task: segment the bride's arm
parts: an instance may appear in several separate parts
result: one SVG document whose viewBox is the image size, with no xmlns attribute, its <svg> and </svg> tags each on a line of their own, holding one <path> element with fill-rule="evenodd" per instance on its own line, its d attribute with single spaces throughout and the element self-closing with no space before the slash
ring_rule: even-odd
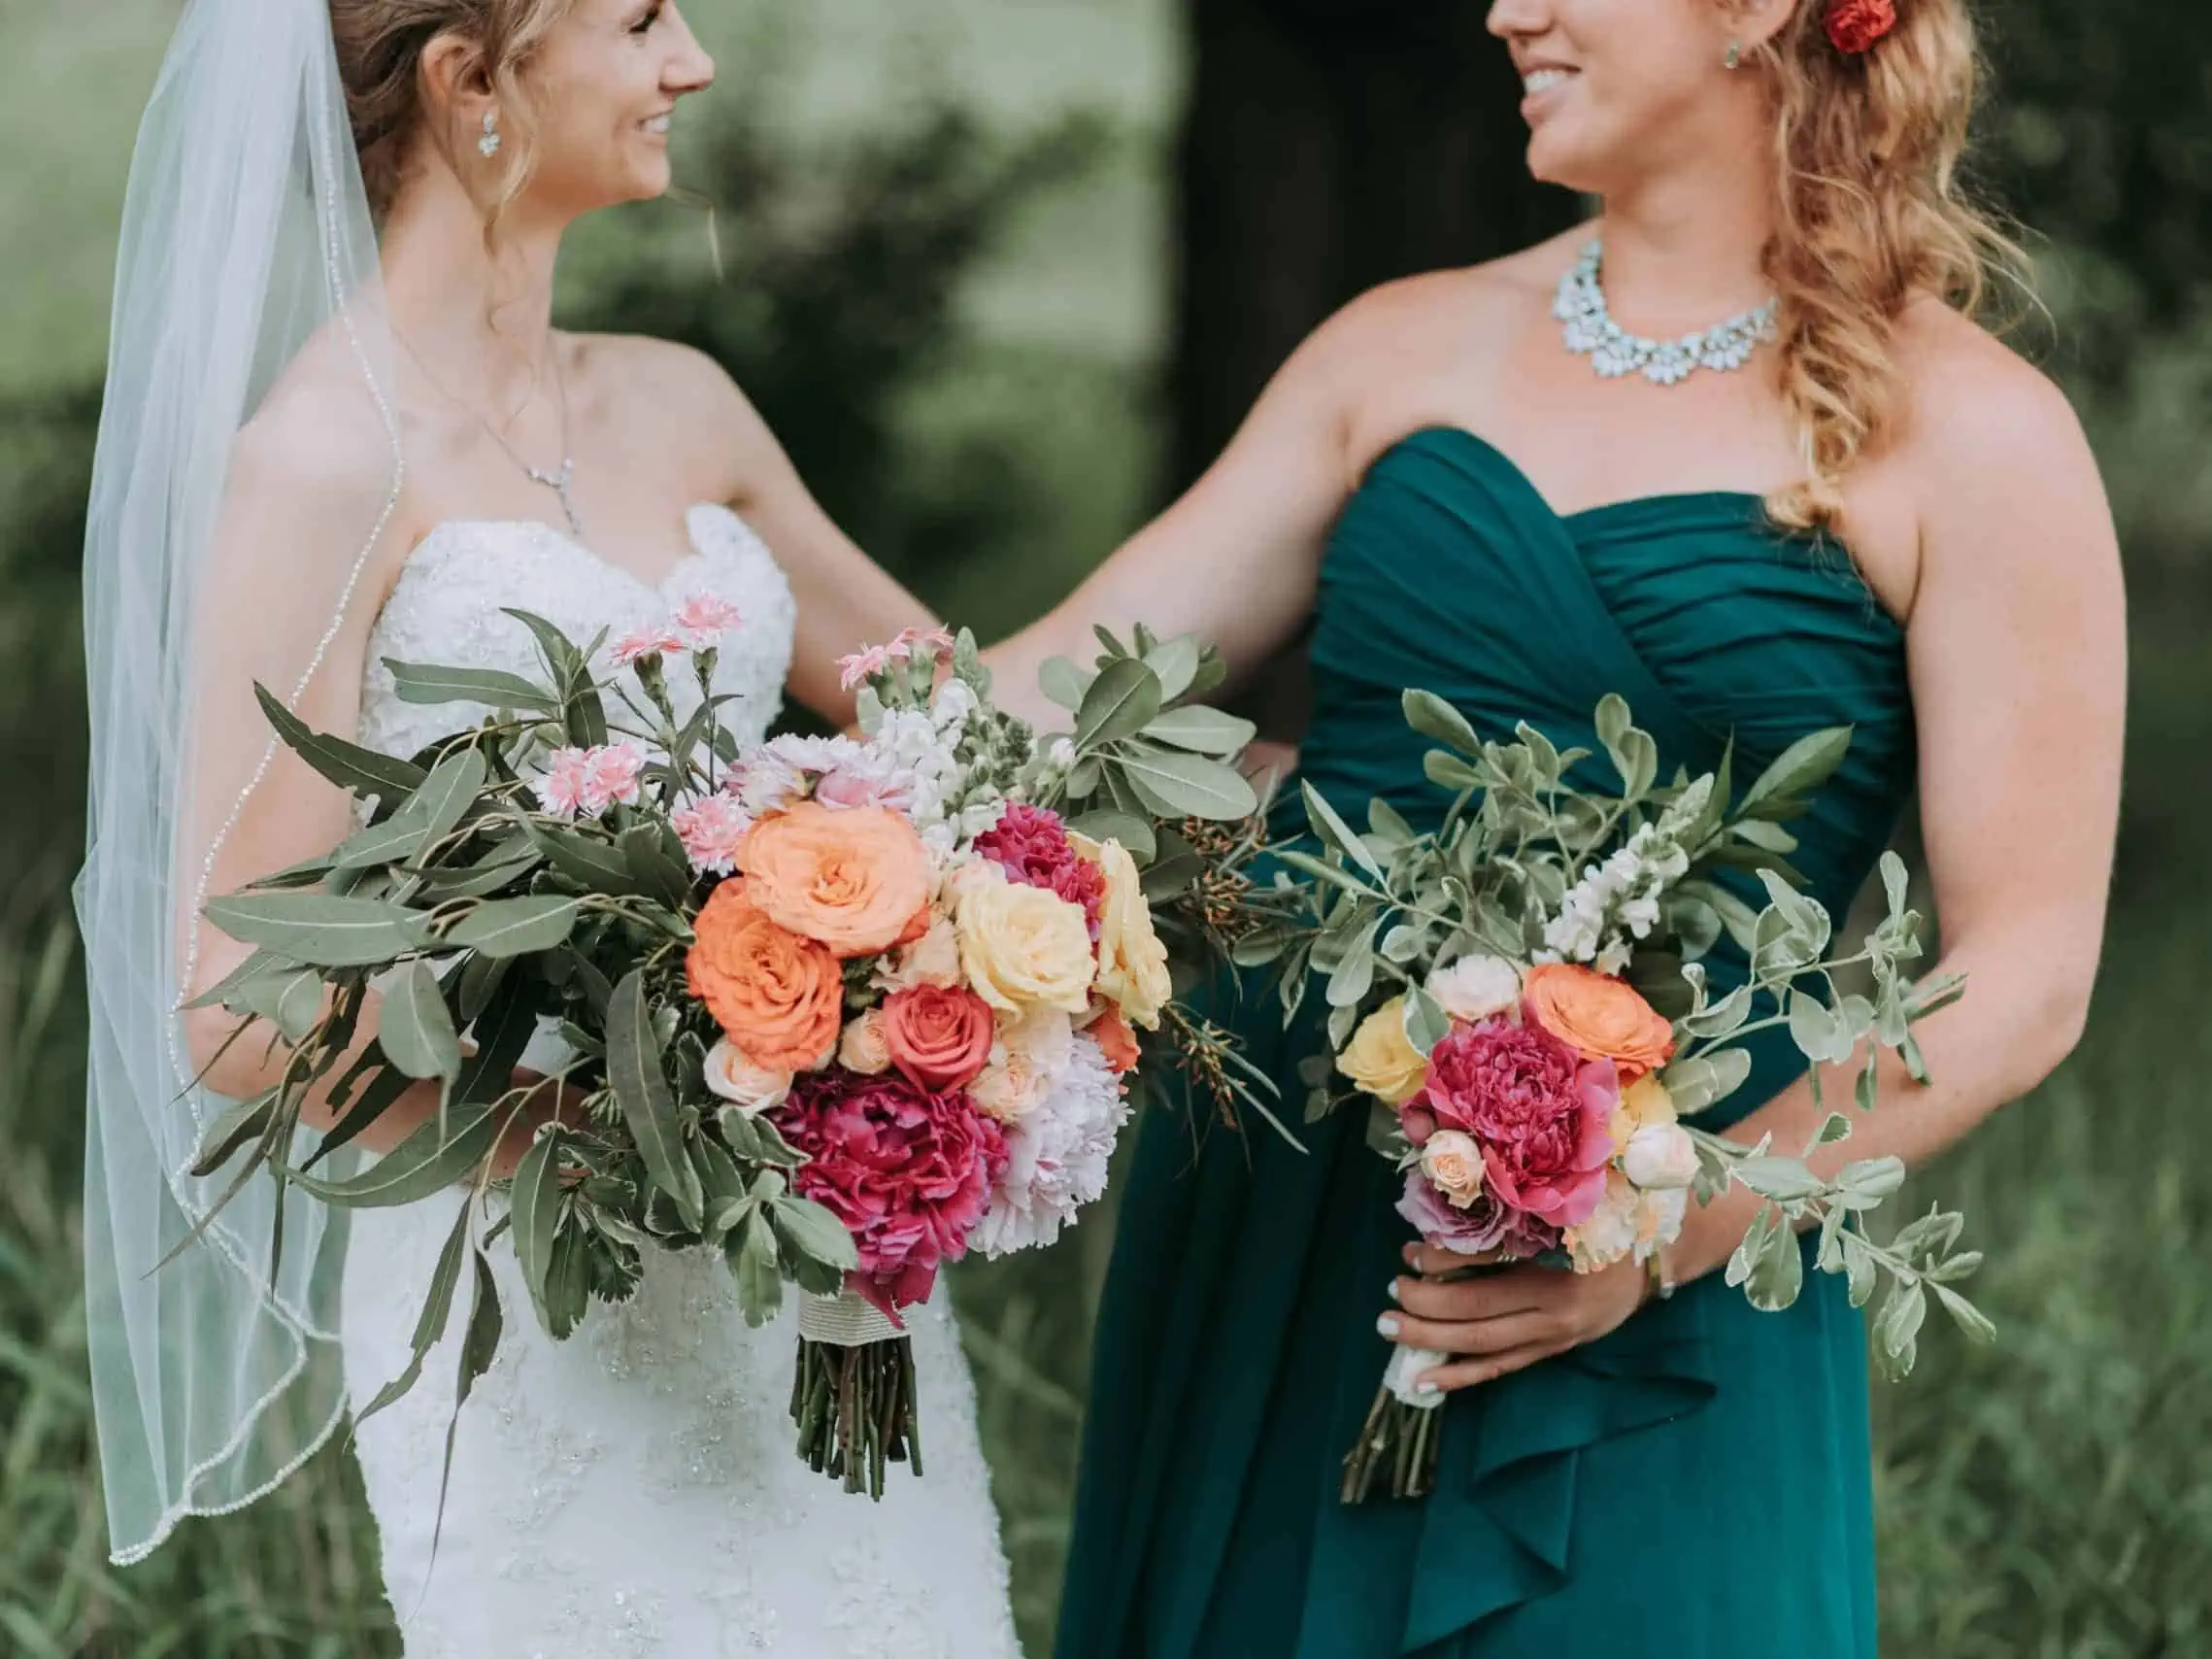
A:
<svg viewBox="0 0 2212 1659">
<path fill-rule="evenodd" d="M 251 950 L 193 916 L 197 903 L 327 851 L 352 830 L 351 797 L 279 744 L 252 693 L 257 681 L 282 699 L 290 696 L 319 648 L 320 660 L 293 709 L 314 729 L 350 734 L 357 728 L 367 635 L 412 535 L 395 512 L 364 562 L 338 628 L 330 632 L 353 560 L 380 517 L 389 489 L 389 438 L 344 396 L 318 402 L 297 393 L 243 431 L 234 449 L 224 502 L 197 597 L 189 762 L 180 815 L 177 930 L 195 998 L 249 958 Z M 290 1051 L 261 1024 L 232 1042 L 238 1017 L 216 1006 L 184 1015 L 186 1052 L 208 1088 L 229 1099 L 251 1099 L 281 1081 Z M 362 1134 L 359 1142 L 371 1151 L 387 1151 L 437 1112 L 438 1088 L 418 1083 Z M 304 1122 L 324 1129 L 334 1120 L 324 1085 L 304 1104 Z M 365 1048 L 378 1028 L 373 998 L 360 1022 L 353 1052 Z M 527 1137 L 519 1132 L 504 1141 L 494 1167 L 513 1163 Z"/>
</svg>

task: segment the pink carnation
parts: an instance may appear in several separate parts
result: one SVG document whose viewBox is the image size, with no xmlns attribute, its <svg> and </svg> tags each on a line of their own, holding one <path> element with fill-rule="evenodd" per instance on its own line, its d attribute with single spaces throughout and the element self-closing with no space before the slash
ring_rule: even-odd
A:
<svg viewBox="0 0 2212 1659">
<path fill-rule="evenodd" d="M 928 1299 L 941 1262 L 960 1260 L 1009 1158 L 1000 1125 L 979 1112 L 964 1091 L 926 1094 L 895 1071 L 867 1077 L 834 1066 L 797 1079 L 788 1100 L 768 1115 L 788 1142 L 809 1159 L 792 1176 L 795 1191 L 828 1209 L 853 1233 L 861 1264 L 849 1280 L 853 1289 L 896 1320 L 897 1309 Z"/>
<path fill-rule="evenodd" d="M 626 741 L 588 750 L 585 756 L 583 805 L 586 811 L 596 814 L 615 804 L 634 804 L 641 796 L 639 780 L 645 763 L 645 754 L 635 745 Z"/>
<path fill-rule="evenodd" d="M 737 626 L 742 619 L 740 611 L 733 603 L 714 593 L 700 593 L 687 598 L 674 614 L 673 625 L 687 636 L 693 649 L 704 650 L 715 644 L 721 634 Z"/>
<path fill-rule="evenodd" d="M 564 748 L 554 752 L 550 759 L 545 775 L 537 781 L 535 788 L 543 809 L 550 813 L 571 818 L 583 809 L 587 788 L 588 752 L 580 748 Z"/>
<path fill-rule="evenodd" d="M 923 629 L 909 627 L 900 632 L 886 650 L 890 659 L 906 661 L 919 655 L 926 655 L 933 658 L 953 650 L 955 642 L 953 635 L 944 628 Z"/>
<path fill-rule="evenodd" d="M 1077 853 L 1059 817 L 1049 810 L 1017 801 L 1006 808 L 995 826 L 976 838 L 973 848 L 980 856 L 999 865 L 1013 881 L 1044 889 L 1084 909 L 1094 940 L 1098 933 L 1105 888 L 1103 875 L 1097 866 Z"/>
<path fill-rule="evenodd" d="M 610 660 L 616 668 L 627 668 L 649 656 L 667 656 L 681 653 L 687 647 L 686 637 L 664 626 L 633 630 L 619 637 L 609 649 Z"/>
<path fill-rule="evenodd" d="M 1407 1105 L 1405 1126 L 1423 1139 L 1438 1126 L 1470 1134 L 1483 1147 L 1487 1186 L 1505 1206 L 1560 1229 L 1581 1225 L 1603 1201 L 1612 1149 L 1610 1125 L 1620 1095 L 1617 1071 L 1610 1061 L 1585 1062 L 1578 1053 L 1540 1027 L 1494 1018 L 1470 1026 L 1458 1026 L 1431 1053 L 1426 1085 Z"/>
<path fill-rule="evenodd" d="M 1504 1204 L 1489 1187 L 1465 1209 L 1453 1204 L 1419 1168 L 1409 1169 L 1397 1212 L 1419 1231 L 1426 1244 L 1472 1257 L 1496 1252 L 1513 1259 L 1530 1259 L 1561 1246 L 1560 1229 L 1541 1219 Z"/>
<path fill-rule="evenodd" d="M 887 671 L 892 659 L 890 648 L 878 646 L 866 648 L 838 660 L 841 689 L 851 692 Z"/>
<path fill-rule="evenodd" d="M 726 875 L 734 870 L 737 843 L 754 821 L 737 799 L 727 795 L 706 796 L 673 813 L 670 820 L 695 870 Z"/>
</svg>

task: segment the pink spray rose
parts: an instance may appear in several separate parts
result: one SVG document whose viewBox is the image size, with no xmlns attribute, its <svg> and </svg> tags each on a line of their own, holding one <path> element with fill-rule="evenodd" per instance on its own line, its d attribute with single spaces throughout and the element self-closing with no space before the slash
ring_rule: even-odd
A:
<svg viewBox="0 0 2212 1659">
<path fill-rule="evenodd" d="M 1488 1190 L 1505 1206 L 1562 1230 L 1587 1220 L 1603 1199 L 1612 1149 L 1610 1123 L 1620 1096 L 1617 1072 L 1610 1061 L 1585 1062 L 1577 1052 L 1540 1027 L 1494 1018 L 1456 1029 L 1432 1051 L 1426 1085 L 1408 1104 L 1409 1128 L 1462 1130 L 1482 1145 Z"/>
<path fill-rule="evenodd" d="M 973 845 L 978 855 L 999 865 L 1012 881 L 1047 890 L 1084 910 L 1093 940 L 1098 937 L 1106 883 L 1100 867 L 1075 851 L 1060 818 L 1051 811 L 1019 801 L 1008 806 L 993 829 L 977 837 Z"/>
<path fill-rule="evenodd" d="M 895 1071 L 862 1077 L 835 1066 L 797 1078 L 788 1100 L 767 1114 L 788 1141 L 809 1159 L 792 1176 L 795 1191 L 828 1209 L 853 1233 L 861 1261 L 849 1285 L 897 1322 L 897 1309 L 926 1301 L 941 1262 L 960 1259 L 1009 1158 L 1000 1125 L 979 1113 L 964 1092 L 928 1095 Z"/>
</svg>

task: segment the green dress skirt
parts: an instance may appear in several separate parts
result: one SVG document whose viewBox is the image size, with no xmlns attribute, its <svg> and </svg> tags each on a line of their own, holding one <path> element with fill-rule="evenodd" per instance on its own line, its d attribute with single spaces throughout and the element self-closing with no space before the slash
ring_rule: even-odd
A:
<svg viewBox="0 0 2212 1659">
<path fill-rule="evenodd" d="M 1375 1324 L 1411 1230 L 1392 1212 L 1397 1184 L 1350 1113 L 1304 1130 L 1301 1153 L 1256 1125 L 1242 1136 L 1160 1113 L 1147 1121 L 1127 1182 L 1100 1323 L 1058 1659 L 1865 1659 L 1876 1651 L 1869 1439 L 1863 1327 L 1837 1279 L 1813 1273 L 1792 1311 L 1760 1315 L 1714 1275 L 1648 1307 L 1605 1339 L 1448 1402 L 1436 1490 L 1426 1501 L 1341 1505 L 1338 1474 L 1389 1356 Z M 1344 513 L 1323 565 L 1313 654 L 1315 706 L 1303 775 L 1357 823 L 1378 794 L 1419 825 L 1441 809 L 1398 705 L 1407 685 L 1441 693 L 1493 737 L 1526 719 L 1560 745 L 1598 749 L 1591 720 L 1601 695 L 1620 692 L 1660 746 L 1663 771 L 1713 769 L 1732 737 L 1740 780 L 1814 729 L 1855 727 L 1848 762 L 1799 823 L 1793 863 L 1833 914 L 1844 913 L 1894 830 L 1912 783 L 1913 730 L 1901 634 L 1833 547 L 1774 532 L 1752 495 L 1688 494 L 1645 498 L 1561 518 L 1504 456 L 1466 431 L 1417 432 L 1380 458 Z M 1276 999 L 1255 983 L 1228 1016 L 1291 1103 L 1304 1099 L 1296 1069 L 1323 1040 L 1311 1017 L 1284 1032 Z M 1718 1121 L 1748 1112 L 1799 1075 L 1786 1033 L 1765 1033 L 1752 1077 Z M 1745 968 L 1726 944 L 1708 965 L 1718 995 Z"/>
</svg>

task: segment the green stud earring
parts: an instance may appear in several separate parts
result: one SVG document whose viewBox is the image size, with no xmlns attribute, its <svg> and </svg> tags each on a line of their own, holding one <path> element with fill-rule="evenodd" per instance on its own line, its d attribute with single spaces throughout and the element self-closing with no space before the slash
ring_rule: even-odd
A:
<svg viewBox="0 0 2212 1659">
<path fill-rule="evenodd" d="M 1740 42 L 1731 40 L 1727 48 L 1725 59 L 1725 67 L 1731 72 L 1740 68 L 1743 58 L 1743 50 Z"/>
</svg>

